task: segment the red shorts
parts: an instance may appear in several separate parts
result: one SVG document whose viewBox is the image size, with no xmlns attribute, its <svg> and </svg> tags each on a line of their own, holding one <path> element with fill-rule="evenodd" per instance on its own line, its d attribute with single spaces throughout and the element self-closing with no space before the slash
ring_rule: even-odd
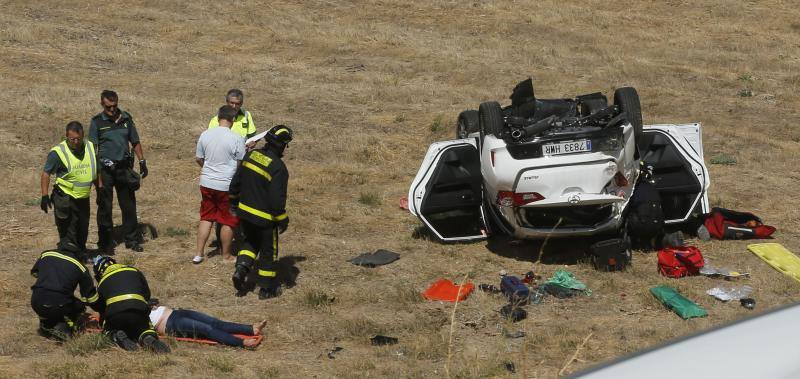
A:
<svg viewBox="0 0 800 379">
<path fill-rule="evenodd" d="M 202 197 L 200 212 L 200 219 L 204 221 L 210 221 L 235 228 L 239 225 L 239 219 L 230 213 L 230 206 L 228 198 L 228 193 L 224 191 L 220 191 L 200 186 Z"/>
</svg>

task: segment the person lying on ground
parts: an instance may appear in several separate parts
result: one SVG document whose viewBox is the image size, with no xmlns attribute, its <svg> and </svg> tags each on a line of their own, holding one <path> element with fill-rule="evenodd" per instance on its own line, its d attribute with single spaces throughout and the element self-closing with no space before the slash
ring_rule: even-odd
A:
<svg viewBox="0 0 800 379">
<path fill-rule="evenodd" d="M 260 339 L 254 337 L 261 334 L 263 329 L 266 325 L 266 320 L 253 324 L 245 324 L 223 321 L 203 313 L 188 309 L 174 309 L 154 303 L 150 315 L 150 319 L 156 330 L 163 335 L 171 335 L 179 337 L 198 338 L 208 339 L 225 345 L 238 347 L 255 348 L 260 344 Z M 241 339 L 232 334 L 239 334 L 253 337 Z"/>
<path fill-rule="evenodd" d="M 72 336 L 77 328 L 78 321 L 85 309 L 85 303 L 95 308 L 99 298 L 93 281 L 86 267 L 78 261 L 76 255 L 66 250 L 47 250 L 42 253 L 35 263 L 30 272 L 37 280 L 32 287 L 31 306 L 40 319 L 39 326 L 39 333 L 48 338 L 64 341 Z M 80 300 L 74 296 L 74 290 L 80 285 Z"/>
</svg>

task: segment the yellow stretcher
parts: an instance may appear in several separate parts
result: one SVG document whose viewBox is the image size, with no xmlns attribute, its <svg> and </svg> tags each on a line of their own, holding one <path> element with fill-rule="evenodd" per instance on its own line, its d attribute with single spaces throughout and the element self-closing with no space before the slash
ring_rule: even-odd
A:
<svg viewBox="0 0 800 379">
<path fill-rule="evenodd" d="M 748 249 L 767 263 L 772 267 L 799 282 L 800 282 L 800 258 L 784 247 L 780 244 L 776 243 L 761 243 L 757 244 L 752 244 L 748 245 Z"/>
</svg>

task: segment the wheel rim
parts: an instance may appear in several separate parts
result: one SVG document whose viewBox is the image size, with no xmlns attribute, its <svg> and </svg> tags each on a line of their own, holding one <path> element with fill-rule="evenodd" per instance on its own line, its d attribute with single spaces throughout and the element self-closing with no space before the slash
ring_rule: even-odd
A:
<svg viewBox="0 0 800 379">
<path fill-rule="evenodd" d="M 466 125 L 465 125 L 463 120 L 459 120 L 458 124 L 457 125 L 457 136 L 460 138 L 466 138 L 467 136 Z"/>
</svg>

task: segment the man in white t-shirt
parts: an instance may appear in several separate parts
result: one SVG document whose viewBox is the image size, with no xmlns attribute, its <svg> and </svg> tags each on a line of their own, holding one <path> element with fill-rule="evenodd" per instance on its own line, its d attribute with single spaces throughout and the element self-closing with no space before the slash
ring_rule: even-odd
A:
<svg viewBox="0 0 800 379">
<path fill-rule="evenodd" d="M 245 153 L 244 139 L 230 129 L 237 114 L 237 110 L 227 104 L 218 110 L 219 127 L 207 130 L 202 133 L 198 141 L 196 151 L 196 162 L 202 167 L 200 179 L 200 189 L 202 197 L 197 240 L 197 252 L 192 261 L 200 264 L 204 259 L 204 248 L 214 222 L 222 225 L 221 236 L 223 260 L 234 260 L 235 258 L 231 253 L 231 244 L 233 237 L 233 230 L 238 226 L 239 220 L 230 210 L 228 195 L 229 186 L 239 164 Z"/>
</svg>

